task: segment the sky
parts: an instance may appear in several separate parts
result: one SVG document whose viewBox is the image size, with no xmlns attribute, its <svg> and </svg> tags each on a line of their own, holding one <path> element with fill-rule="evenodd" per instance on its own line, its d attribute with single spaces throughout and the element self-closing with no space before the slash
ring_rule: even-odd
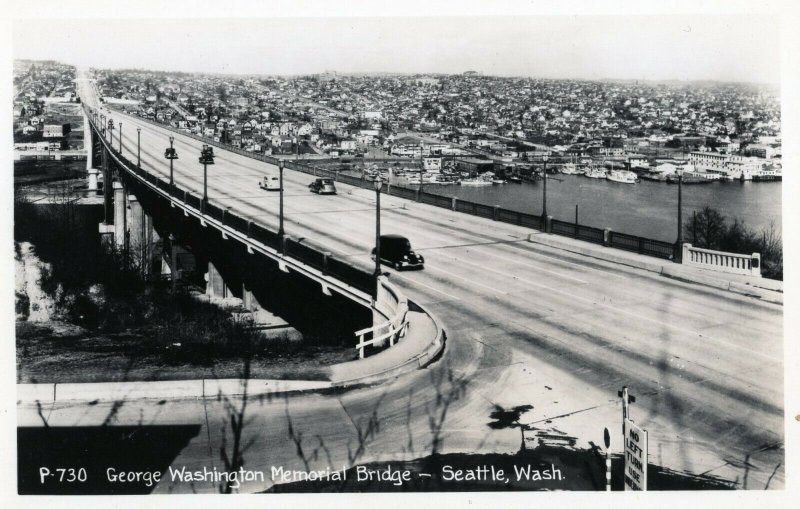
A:
<svg viewBox="0 0 800 509">
<path fill-rule="evenodd" d="M 82 66 L 241 74 L 306 74 L 334 70 L 338 72 L 455 73 L 473 70 L 492 75 L 571 79 L 709 80 L 778 83 L 780 79 L 780 41 L 779 20 L 775 15 L 695 14 L 690 15 L 624 16 L 407 17 L 349 17 L 258 19 L 60 19 L 17 20 L 13 22 L 13 58 L 51 59 Z"/>
</svg>

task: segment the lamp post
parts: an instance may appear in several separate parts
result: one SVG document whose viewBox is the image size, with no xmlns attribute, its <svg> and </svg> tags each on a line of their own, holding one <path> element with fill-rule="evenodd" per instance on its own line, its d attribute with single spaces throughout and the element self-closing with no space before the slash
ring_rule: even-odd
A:
<svg viewBox="0 0 800 509">
<path fill-rule="evenodd" d="M 204 144 L 201 153 L 199 160 L 200 163 L 203 164 L 204 171 L 203 194 L 203 201 L 204 207 L 208 200 L 207 191 L 207 165 L 214 164 L 214 156 L 212 147 Z"/>
<path fill-rule="evenodd" d="M 122 155 L 123 140 L 122 135 L 122 127 L 123 123 L 121 121 L 119 124 L 119 150 L 121 157 Z"/>
<path fill-rule="evenodd" d="M 140 163 L 140 140 L 141 128 L 137 126 L 137 168 L 141 168 Z"/>
<path fill-rule="evenodd" d="M 676 262 L 681 263 L 682 261 L 683 228 L 682 219 L 682 184 L 683 168 L 678 168 L 676 171 L 678 178 L 678 217 L 677 226 L 678 230 L 677 233 L 676 248 L 677 252 L 674 258 Z"/>
<path fill-rule="evenodd" d="M 547 170 L 546 164 L 548 160 L 548 155 L 545 154 L 542 158 L 543 160 L 543 198 L 542 213 L 543 221 L 547 216 L 547 199 L 546 201 L 547 193 L 546 195 L 547 187 L 547 173 L 546 168 Z"/>
<path fill-rule="evenodd" d="M 170 135 L 169 139 L 170 143 L 170 147 L 165 150 L 165 156 L 170 162 L 170 182 L 169 180 L 170 187 L 174 187 L 173 168 L 173 160 L 178 158 L 177 152 L 173 147 L 174 137 Z"/>
<path fill-rule="evenodd" d="M 375 298 L 377 298 L 377 293 L 379 281 L 381 274 L 380 236 L 380 196 L 383 182 L 381 177 L 377 176 L 373 182 L 376 193 L 376 219 L 375 242 L 375 269 L 374 273 L 375 281 Z"/>
<path fill-rule="evenodd" d="M 284 163 L 282 159 L 279 163 L 279 227 L 278 234 L 281 239 L 284 235 L 284 190 L 283 179 Z"/>
</svg>

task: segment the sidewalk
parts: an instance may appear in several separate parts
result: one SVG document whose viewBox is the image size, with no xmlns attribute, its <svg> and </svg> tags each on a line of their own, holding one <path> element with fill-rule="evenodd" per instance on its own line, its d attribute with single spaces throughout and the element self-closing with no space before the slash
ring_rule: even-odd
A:
<svg viewBox="0 0 800 509">
<path fill-rule="evenodd" d="M 783 282 L 763 278 L 719 272 L 678 264 L 671 261 L 589 243 L 581 240 L 540 232 L 529 234 L 528 241 L 534 243 L 611 262 L 645 270 L 678 280 L 707 286 L 757 298 L 767 302 L 783 305 Z"/>
</svg>

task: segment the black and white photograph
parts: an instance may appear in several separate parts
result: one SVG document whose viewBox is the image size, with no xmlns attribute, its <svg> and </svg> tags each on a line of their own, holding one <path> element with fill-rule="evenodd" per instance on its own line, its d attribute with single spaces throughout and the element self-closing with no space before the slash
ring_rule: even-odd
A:
<svg viewBox="0 0 800 509">
<path fill-rule="evenodd" d="M 715 9 L 647 2 L 639 7 L 475 2 L 440 9 L 419 2 L 366 9 L 300 1 L 292 8 L 245 2 L 178 2 L 164 9 L 154 2 L 56 4 L 50 1 L 11 10 L 4 143 L 8 168 L 5 223 L 8 295 L 6 364 L 7 464 L 3 489 L 28 505 L 49 494 L 56 505 L 82 495 L 176 495 L 232 495 L 265 494 L 267 505 L 329 493 L 333 504 L 353 494 L 404 494 L 394 504 L 451 494 L 522 494 L 530 508 L 540 492 L 585 492 L 585 504 L 623 502 L 621 491 L 684 492 L 682 500 L 696 505 L 709 492 L 739 492 L 743 506 L 757 492 L 780 496 L 798 488 L 789 438 L 800 424 L 796 395 L 797 336 L 784 309 L 784 244 L 796 243 L 792 165 L 797 166 L 796 46 L 786 44 L 797 18 L 785 2 L 712 3 Z"/>
</svg>

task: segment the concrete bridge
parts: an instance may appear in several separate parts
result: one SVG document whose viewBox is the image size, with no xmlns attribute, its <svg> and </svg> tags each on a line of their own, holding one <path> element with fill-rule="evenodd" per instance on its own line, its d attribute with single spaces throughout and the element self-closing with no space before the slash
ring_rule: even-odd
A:
<svg viewBox="0 0 800 509">
<path fill-rule="evenodd" d="M 783 306 L 709 285 L 663 277 L 663 267 L 643 255 L 607 256 L 608 248 L 587 249 L 553 243 L 552 236 L 526 227 L 447 210 L 393 196 L 382 196 L 382 232 L 404 234 L 426 258 L 425 270 L 411 273 L 389 270 L 388 280 L 409 300 L 420 304 L 440 318 L 449 338 L 441 361 L 383 385 L 340 394 L 309 394 L 287 401 L 261 401 L 250 417 L 254 420 L 245 437 L 259 443 L 248 455 L 249 466 L 268 470 L 271 465 L 302 468 L 328 466 L 322 457 L 304 466 L 290 437 L 287 415 L 302 416 L 303 435 L 320 437 L 336 465 L 348 460 L 347 451 L 363 434 L 363 424 L 377 414 L 383 430 L 402 430 L 403 442 L 426 445 L 443 436 L 443 452 L 514 452 L 520 448 L 519 430 L 493 430 L 486 426 L 492 410 L 533 404 L 528 422 L 531 437 L 572 437 L 578 447 L 601 442 L 604 427 L 616 431 L 621 425 L 618 389 L 626 384 L 638 398 L 632 410 L 636 423 L 650 432 L 650 461 L 679 471 L 717 475 L 756 488 L 784 486 Z M 82 88 L 83 102 L 114 122 L 114 131 L 93 135 L 102 140 L 101 163 L 108 208 L 125 207 L 102 227 L 117 242 L 141 243 L 150 230 L 136 203 L 156 201 L 153 223 L 168 215 L 176 235 L 185 229 L 202 242 L 214 242 L 216 253 L 207 254 L 209 286 L 247 296 L 248 288 L 240 273 L 216 274 L 214 259 L 237 244 L 314 283 L 303 289 L 362 305 L 369 304 L 371 280 L 357 275 L 371 272 L 370 252 L 374 243 L 375 192 L 337 182 L 338 196 L 314 196 L 306 187 L 312 176 L 285 170 L 284 241 L 275 235 L 281 228 L 279 195 L 258 189 L 257 182 L 266 174 L 278 175 L 276 165 L 217 148 L 215 165 L 208 167 L 207 204 L 203 203 L 203 166 L 197 162 L 203 142 L 130 116 L 103 109 L 90 88 Z M 154 401 L 140 400 L 115 411 L 116 419 L 149 423 L 195 423 L 203 429 L 174 459 L 172 465 L 200 468 L 220 459 L 217 452 L 225 437 L 217 424 L 228 415 L 223 403 L 178 397 L 167 416 Z M 102 421 L 114 402 L 93 405 L 77 402 L 53 404 L 51 426 Z M 421 449 L 398 446 L 398 431 L 374 435 L 359 461 L 382 460 L 421 453 Z M 443 389 L 460 383 L 465 391 L 449 402 L 446 421 L 439 429 L 431 429 L 431 409 L 442 401 Z M 171 135 L 180 158 L 173 161 L 174 187 L 167 185 L 171 168 L 163 156 Z M 111 161 L 136 168 L 112 186 Z M 39 418 L 33 405 L 20 407 L 21 422 L 35 424 Z M 121 213 L 132 219 L 128 241 L 115 222 Z M 313 262 L 300 263 L 307 249 L 327 254 Z M 612 434 L 612 451 L 621 451 L 621 438 Z M 188 489 L 164 484 L 157 491 Z"/>
</svg>

